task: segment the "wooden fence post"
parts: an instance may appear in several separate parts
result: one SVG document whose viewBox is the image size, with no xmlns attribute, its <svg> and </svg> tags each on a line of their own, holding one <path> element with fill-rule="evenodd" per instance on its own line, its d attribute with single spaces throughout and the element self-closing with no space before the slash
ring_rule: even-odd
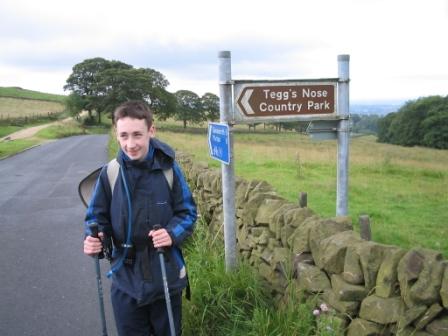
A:
<svg viewBox="0 0 448 336">
<path fill-rule="evenodd" d="M 360 231 L 360 235 L 362 239 L 369 241 L 372 239 L 371 234 L 370 219 L 368 215 L 361 215 L 359 218 Z"/>
<path fill-rule="evenodd" d="M 299 206 L 302 208 L 307 207 L 307 193 L 305 192 L 300 192 L 299 197 Z"/>
</svg>

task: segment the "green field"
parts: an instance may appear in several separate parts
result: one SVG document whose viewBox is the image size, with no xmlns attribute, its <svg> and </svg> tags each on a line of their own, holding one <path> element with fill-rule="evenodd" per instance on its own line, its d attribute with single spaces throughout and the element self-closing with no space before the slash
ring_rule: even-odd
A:
<svg viewBox="0 0 448 336">
<path fill-rule="evenodd" d="M 58 102 L 63 104 L 67 96 L 54 94 L 38 92 L 36 91 L 28 90 L 16 87 L 0 87 L 0 97 L 20 98 L 38 100 L 53 101 Z"/>
<path fill-rule="evenodd" d="M 64 106 L 62 103 L 51 101 L 21 99 L 4 97 L 0 97 L 0 120 L 5 119 L 14 119 L 27 117 L 29 118 L 41 116 L 47 117 L 47 116 L 56 114 L 60 113 L 64 111 Z"/>
<path fill-rule="evenodd" d="M 448 233 L 448 151 L 423 148 L 409 148 L 377 143 L 373 136 L 352 138 L 350 146 L 349 191 L 349 213 L 356 229 L 359 216 L 365 214 L 370 215 L 373 238 L 377 242 L 396 245 L 408 248 L 419 246 L 439 250 L 448 256 L 448 242 L 445 238 Z M 257 179 L 264 180 L 274 186 L 280 195 L 292 202 L 297 202 L 299 192 L 308 192 L 308 206 L 322 216 L 330 217 L 335 215 L 336 191 L 336 157 L 337 145 L 336 141 L 313 142 L 306 136 L 291 132 L 276 133 L 259 131 L 249 133 L 241 126 L 235 133 L 235 167 L 236 175 L 248 179 Z M 220 163 L 209 158 L 206 131 L 196 128 L 182 134 L 179 129 L 159 123 L 158 137 L 181 151 L 193 154 L 200 161 L 205 161 L 215 167 L 219 167 Z"/>
<path fill-rule="evenodd" d="M 6 122 L 10 120 L 23 119 L 35 119 L 41 117 L 47 117 L 56 115 L 64 111 L 65 107 L 64 103 L 65 99 L 65 96 L 42 93 L 18 88 L 0 87 L 0 122 Z"/>
</svg>

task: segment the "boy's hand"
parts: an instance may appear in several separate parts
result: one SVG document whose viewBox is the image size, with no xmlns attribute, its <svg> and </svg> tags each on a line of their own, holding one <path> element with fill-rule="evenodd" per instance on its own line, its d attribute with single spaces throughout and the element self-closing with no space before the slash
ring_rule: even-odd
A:
<svg viewBox="0 0 448 336">
<path fill-rule="evenodd" d="M 104 236 L 102 232 L 99 233 L 99 238 L 95 238 L 91 236 L 87 236 L 84 241 L 84 252 L 86 255 L 93 256 L 98 254 L 103 251 L 102 250 L 102 244 L 100 238 L 101 240 Z"/>
<path fill-rule="evenodd" d="M 148 236 L 152 238 L 154 247 L 157 249 L 157 248 L 166 247 L 172 246 L 172 240 L 166 229 L 161 229 L 157 230 L 151 230 L 148 235 Z"/>
</svg>

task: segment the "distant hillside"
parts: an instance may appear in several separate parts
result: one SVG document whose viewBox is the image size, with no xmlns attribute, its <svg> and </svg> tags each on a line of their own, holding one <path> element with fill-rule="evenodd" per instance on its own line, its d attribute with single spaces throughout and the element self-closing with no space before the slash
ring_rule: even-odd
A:
<svg viewBox="0 0 448 336">
<path fill-rule="evenodd" d="M 53 94 L 23 89 L 19 87 L 0 87 L 0 97 L 17 98 L 22 99 L 26 99 L 39 100 L 56 102 L 63 103 L 65 102 L 66 96 L 62 95 Z"/>
<path fill-rule="evenodd" d="M 350 105 L 350 112 L 351 114 L 372 115 L 379 115 L 381 116 L 386 115 L 390 113 L 398 111 L 403 104 L 359 104 L 355 103 Z"/>
</svg>

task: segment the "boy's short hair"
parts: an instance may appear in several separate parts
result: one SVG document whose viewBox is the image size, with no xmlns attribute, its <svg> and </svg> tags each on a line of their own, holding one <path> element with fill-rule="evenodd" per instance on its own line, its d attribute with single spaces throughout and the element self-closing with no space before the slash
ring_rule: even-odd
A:
<svg viewBox="0 0 448 336">
<path fill-rule="evenodd" d="M 113 116 L 113 122 L 116 126 L 117 121 L 122 118 L 128 117 L 136 119 L 145 120 L 147 124 L 148 128 L 152 126 L 153 120 L 153 113 L 149 106 L 143 101 L 137 101 L 128 101 L 118 106 L 115 110 Z"/>
</svg>

